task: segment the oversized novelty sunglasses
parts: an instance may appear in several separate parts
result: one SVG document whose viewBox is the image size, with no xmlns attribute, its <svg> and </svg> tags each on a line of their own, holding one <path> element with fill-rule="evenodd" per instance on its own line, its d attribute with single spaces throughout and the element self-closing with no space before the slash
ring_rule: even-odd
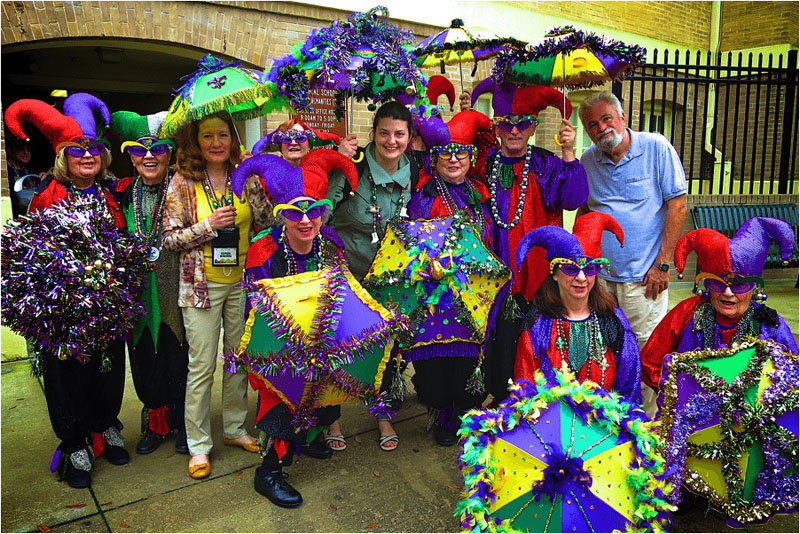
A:
<svg viewBox="0 0 800 534">
<path fill-rule="evenodd" d="M 709 273 L 701 272 L 696 276 L 695 283 L 697 284 L 702 280 L 705 286 L 709 291 L 723 293 L 728 287 L 734 294 L 741 294 L 750 291 L 756 287 L 763 288 L 765 283 L 761 277 L 744 277 L 734 273 L 725 273 L 721 276 Z"/>
<path fill-rule="evenodd" d="M 442 160 L 450 160 L 454 155 L 458 160 L 462 160 L 468 158 L 477 151 L 475 145 L 464 145 L 456 143 L 451 143 L 444 146 L 434 146 L 430 151 L 432 156 Z"/>
<path fill-rule="evenodd" d="M 512 131 L 515 127 L 520 131 L 526 130 L 532 126 L 540 124 L 540 119 L 534 115 L 506 115 L 508 116 L 493 117 L 493 123 L 500 129 L 508 132 Z"/>
<path fill-rule="evenodd" d="M 84 139 L 78 142 L 65 142 L 58 145 L 56 151 L 63 149 L 67 155 L 78 158 L 83 157 L 87 151 L 93 156 L 101 154 L 104 149 L 108 147 L 108 141 L 104 139 L 95 141 L 87 139 Z"/>
<path fill-rule="evenodd" d="M 324 214 L 326 209 L 332 209 L 333 205 L 332 201 L 328 199 L 325 199 L 313 202 L 307 200 L 301 200 L 291 204 L 279 204 L 274 207 L 273 211 L 273 215 L 277 215 L 279 211 L 287 219 L 293 221 L 301 221 L 305 215 L 310 219 L 315 219 L 320 217 Z"/>
<path fill-rule="evenodd" d="M 577 257 L 575 260 L 567 258 L 554 258 L 550 264 L 550 272 L 554 273 L 557 266 L 564 275 L 571 277 L 577 276 L 582 270 L 585 276 L 596 276 L 602 268 L 607 270 L 610 266 L 609 260 L 605 258 L 597 258 L 593 259 L 586 257 Z"/>
<path fill-rule="evenodd" d="M 145 139 L 140 139 L 137 141 L 130 141 L 123 143 L 121 149 L 123 152 L 127 149 L 129 153 L 135 156 L 140 157 L 146 156 L 148 150 L 152 156 L 159 156 L 165 153 L 170 149 L 174 149 L 174 142 L 170 140 L 160 140 L 152 138 L 147 138 Z"/>
<path fill-rule="evenodd" d="M 309 138 L 312 132 L 308 130 L 298 131 L 300 130 L 288 130 L 285 132 L 281 132 L 276 134 L 274 138 L 279 143 L 288 145 L 294 141 L 301 144 L 309 140 Z"/>
</svg>

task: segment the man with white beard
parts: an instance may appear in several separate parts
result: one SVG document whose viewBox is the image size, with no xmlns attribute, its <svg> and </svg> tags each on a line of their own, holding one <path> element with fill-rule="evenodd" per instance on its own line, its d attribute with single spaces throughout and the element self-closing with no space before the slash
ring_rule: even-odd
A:
<svg viewBox="0 0 800 534">
<path fill-rule="evenodd" d="M 624 249 L 609 232 L 603 236 L 602 249 L 612 266 L 609 272 L 600 274 L 601 282 L 616 298 L 636 335 L 640 349 L 645 345 L 653 330 L 668 311 L 669 268 L 682 227 L 686 211 L 685 196 L 687 189 L 684 170 L 676 150 L 663 135 L 626 129 L 626 118 L 619 100 L 611 92 L 601 92 L 591 96 L 580 105 L 579 114 L 582 123 L 594 144 L 582 153 L 581 163 L 587 172 L 589 185 L 589 201 L 578 211 L 578 216 L 589 211 L 603 212 L 612 216 L 621 224 L 626 236 Z M 655 397 L 651 388 L 644 386 L 643 393 L 645 409 L 652 417 L 655 413 Z"/>
</svg>

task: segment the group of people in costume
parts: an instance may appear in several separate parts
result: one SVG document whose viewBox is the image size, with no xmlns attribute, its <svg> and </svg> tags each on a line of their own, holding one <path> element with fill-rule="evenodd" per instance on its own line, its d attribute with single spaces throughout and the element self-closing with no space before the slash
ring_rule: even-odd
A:
<svg viewBox="0 0 800 534">
<path fill-rule="evenodd" d="M 287 277 L 336 265 L 348 269 L 359 282 L 367 275 L 391 219 L 421 220 L 460 215 L 468 220 L 485 246 L 511 271 L 511 280 L 493 302 L 485 345 L 431 343 L 389 359 L 380 387 L 395 412 L 403 400 L 389 395 L 391 379 L 410 362 L 418 396 L 432 410 L 434 440 L 443 447 L 455 444 L 460 415 L 494 397 L 496 403 L 506 397 L 509 380 L 530 379 L 538 369 L 548 377 L 568 365 L 581 381 L 590 380 L 634 403 L 642 403 L 641 380 L 657 390 L 663 357 L 670 352 L 724 346 L 750 335 L 774 339 L 796 354 L 797 346 L 786 322 L 772 309 L 752 301 L 762 295 L 761 273 L 770 239 L 777 239 L 785 255 L 791 254 L 795 237 L 786 222 L 765 218 L 750 219 L 731 240 L 712 230 L 698 229 L 682 237 L 675 251 L 675 264 L 682 273 L 689 250 L 698 253 L 700 294 L 679 304 L 659 325 L 641 352 L 636 336 L 615 298 L 596 279 L 614 270 L 601 247 L 604 231 L 622 246 L 626 233 L 614 217 L 599 210 L 578 216 L 571 233 L 563 228 L 562 212 L 584 207 L 589 196 L 589 177 L 574 153 L 575 130 L 568 120 L 572 108 L 559 91 L 545 87 L 512 88 L 487 80 L 477 86 L 472 98 L 491 92 L 494 118 L 466 108 L 447 121 L 413 114 L 405 104 L 393 100 L 376 109 L 368 145 L 315 130 L 292 118 L 243 154 L 230 115 L 220 112 L 189 123 L 173 140 L 158 136 L 164 113 L 144 116 L 124 111 L 110 112 L 99 99 L 81 92 L 66 99 L 63 115 L 42 101 L 22 100 L 10 105 L 4 117 L 11 133 L 23 139 L 22 122 L 32 123 L 48 136 L 57 155 L 52 175 L 41 184 L 29 208 L 34 212 L 81 195 L 95 195 L 120 227 L 141 237 L 149 248 L 149 274 L 140 295 L 147 312 L 132 331 L 128 347 L 132 377 L 143 409 L 139 454 L 151 453 L 175 430 L 175 452 L 190 455 L 188 473 L 195 479 L 211 474 L 211 392 L 221 335 L 225 351 L 238 348 L 252 306 L 242 288 L 257 280 Z M 125 372 L 124 343 L 111 344 L 85 364 L 43 353 L 45 395 L 54 431 L 60 440 L 55 466 L 72 487 L 88 487 L 93 460 L 102 454 L 113 464 L 128 463 L 119 420 Z M 222 387 L 223 442 L 264 456 L 255 476 L 254 489 L 280 507 L 299 507 L 303 497 L 282 475 L 297 445 L 300 453 L 323 460 L 346 448 L 339 405 L 319 408 L 315 417 L 323 432 L 296 431 L 289 407 L 262 380 L 225 369 Z M 97 116 L 120 138 L 135 171 L 109 191 L 102 180 L 111 158 L 108 141 L 98 134 Z M 561 156 L 529 144 L 544 108 L 556 106 L 564 117 L 557 135 Z M 257 427 L 267 438 L 261 442 L 246 431 L 248 381 L 258 393 Z M 387 416 L 378 416 L 379 448 L 389 452 L 401 441 Z M 486 388 L 467 388 L 477 363 L 482 361 Z M 428 87 L 432 104 L 440 96 Z M 232 184 L 245 183 L 241 195 Z"/>
</svg>

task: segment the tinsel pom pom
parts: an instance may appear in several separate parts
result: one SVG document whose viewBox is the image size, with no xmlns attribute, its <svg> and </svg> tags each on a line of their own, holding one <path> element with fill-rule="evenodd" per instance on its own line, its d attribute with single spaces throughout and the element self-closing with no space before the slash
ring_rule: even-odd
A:
<svg viewBox="0 0 800 534">
<path fill-rule="evenodd" d="M 113 216 L 93 197 L 82 197 L 59 203 L 39 212 L 12 220 L 2 231 L 2 323 L 31 341 L 36 348 L 64 359 L 70 356 L 84 363 L 93 355 L 100 354 L 113 340 L 127 340 L 135 323 L 145 312 L 138 295 L 145 280 L 148 251 L 144 242 L 116 225 Z"/>
</svg>

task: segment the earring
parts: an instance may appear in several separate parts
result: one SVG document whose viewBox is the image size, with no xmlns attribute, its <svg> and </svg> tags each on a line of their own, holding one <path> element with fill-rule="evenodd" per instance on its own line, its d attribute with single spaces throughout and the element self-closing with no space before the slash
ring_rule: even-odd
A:
<svg viewBox="0 0 800 534">
<path fill-rule="evenodd" d="M 708 291 L 705 290 L 700 288 L 697 284 L 695 284 L 692 291 L 693 294 L 706 298 L 710 296 Z"/>
<path fill-rule="evenodd" d="M 762 290 L 764 289 L 758 289 L 756 293 L 754 294 L 753 299 L 756 300 L 763 302 L 767 300 L 768 299 L 768 295 Z"/>
</svg>

